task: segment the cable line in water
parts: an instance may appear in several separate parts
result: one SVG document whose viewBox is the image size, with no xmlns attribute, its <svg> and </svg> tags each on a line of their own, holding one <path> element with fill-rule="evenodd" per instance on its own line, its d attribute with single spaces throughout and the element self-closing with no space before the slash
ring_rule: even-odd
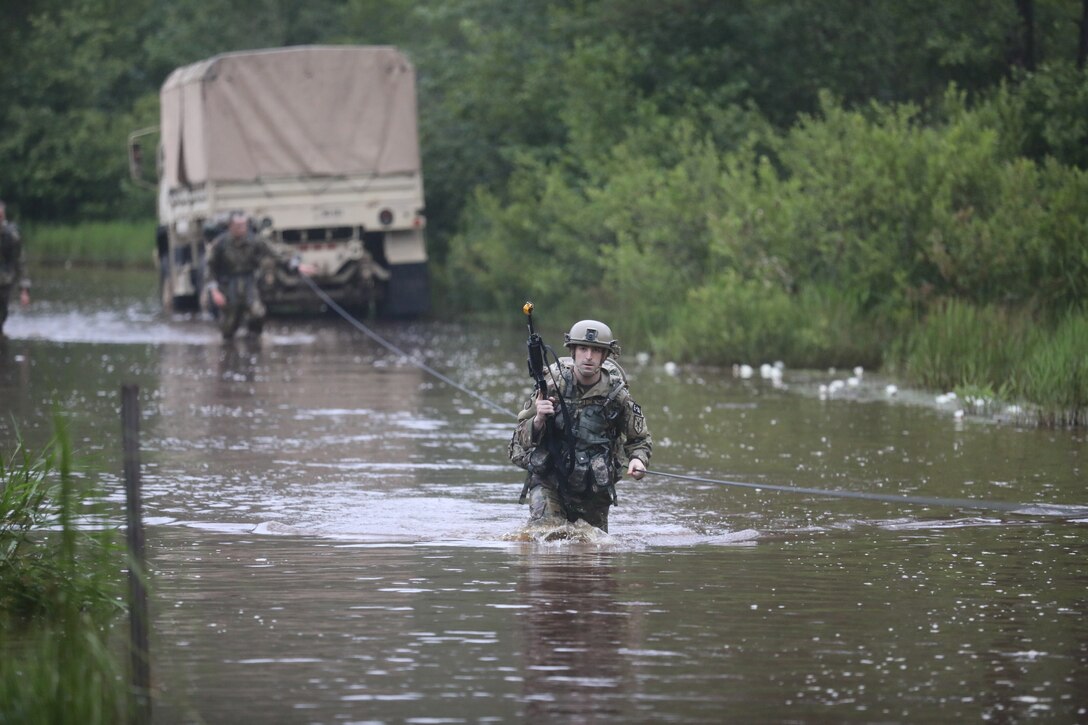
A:
<svg viewBox="0 0 1088 725">
<path fill-rule="evenodd" d="M 870 500 L 893 503 L 997 511 L 1023 515 L 1070 517 L 1079 517 L 1088 516 L 1088 506 L 1044 504 L 1027 504 L 1023 503 L 901 495 L 824 489 L 711 479 L 702 477 L 649 470 L 648 473 L 680 480 L 727 486 L 801 494 Z"/>
<path fill-rule="evenodd" d="M 1073 518 L 1088 517 L 1088 505 L 1038 504 L 886 494 L 755 483 L 715 479 L 648 469 L 646 474 L 699 483 L 741 488 L 768 490 L 787 493 L 869 500 L 900 504 L 988 511 L 999 511 L 1014 514 Z M 458 383 L 422 362 L 415 359 L 357 319 L 336 302 L 306 275 L 299 275 L 322 301 L 358 330 L 380 345 L 448 385 L 470 396 L 493 410 L 516 419 L 517 414 Z"/>
<path fill-rule="evenodd" d="M 470 396 L 494 410 L 511 416 L 516 419 L 517 415 L 509 411 L 498 404 L 456 382 L 422 362 L 415 359 L 358 320 L 337 303 L 306 275 L 299 275 L 322 301 L 357 329 L 371 339 L 392 352 L 406 359 L 412 364 L 450 386 Z"/>
</svg>

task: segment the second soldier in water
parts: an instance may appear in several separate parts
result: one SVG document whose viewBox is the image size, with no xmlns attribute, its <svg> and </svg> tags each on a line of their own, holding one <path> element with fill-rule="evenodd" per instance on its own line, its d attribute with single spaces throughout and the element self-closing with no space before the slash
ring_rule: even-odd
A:
<svg viewBox="0 0 1088 725">
<path fill-rule="evenodd" d="M 249 333 L 256 336 L 261 333 L 267 311 L 261 298 L 258 277 L 265 261 L 279 261 L 305 275 L 313 274 L 314 269 L 309 265 L 299 265 L 295 259 L 285 260 L 264 240 L 250 230 L 248 216 L 241 212 L 233 212 L 230 217 L 228 228 L 213 241 L 207 262 L 207 287 L 213 303 L 218 309 L 219 326 L 224 339 L 231 339 L 244 321 Z"/>
<path fill-rule="evenodd" d="M 587 319 L 576 323 L 566 336 L 565 345 L 573 355 L 550 367 L 547 397 L 540 394 L 526 403 L 510 443 L 510 459 L 529 472 L 521 501 L 529 500 L 531 524 L 561 524 L 581 520 L 607 532 L 609 508 L 616 502 L 615 484 L 625 472 L 635 480 L 643 478 L 652 453 L 652 441 L 641 407 L 631 398 L 621 369 L 610 359 L 619 353 L 619 346 L 607 324 Z"/>
</svg>

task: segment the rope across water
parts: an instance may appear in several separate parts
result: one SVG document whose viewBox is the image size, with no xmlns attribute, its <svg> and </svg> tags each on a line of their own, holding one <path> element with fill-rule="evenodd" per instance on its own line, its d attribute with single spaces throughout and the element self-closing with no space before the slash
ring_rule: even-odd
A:
<svg viewBox="0 0 1088 725">
<path fill-rule="evenodd" d="M 406 359 L 415 366 L 454 388 L 472 397 L 483 404 L 498 412 L 512 416 L 516 419 L 517 415 L 496 403 L 456 382 L 422 362 L 414 359 L 405 352 L 368 327 L 348 312 L 334 300 L 306 275 L 299 276 L 324 303 L 365 335 L 390 351 Z"/>
</svg>

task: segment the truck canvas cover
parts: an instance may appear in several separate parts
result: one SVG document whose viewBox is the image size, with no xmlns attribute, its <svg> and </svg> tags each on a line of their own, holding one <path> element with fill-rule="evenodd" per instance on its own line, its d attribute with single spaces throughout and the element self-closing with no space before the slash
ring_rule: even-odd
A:
<svg viewBox="0 0 1088 725">
<path fill-rule="evenodd" d="M 161 139 L 163 146 L 163 180 L 169 188 L 192 187 L 211 182 L 239 182 L 282 177 L 410 174 L 419 172 L 420 164 L 417 129 L 414 68 L 404 54 L 392 47 L 302 46 L 289 48 L 223 54 L 173 71 L 161 88 Z"/>
</svg>

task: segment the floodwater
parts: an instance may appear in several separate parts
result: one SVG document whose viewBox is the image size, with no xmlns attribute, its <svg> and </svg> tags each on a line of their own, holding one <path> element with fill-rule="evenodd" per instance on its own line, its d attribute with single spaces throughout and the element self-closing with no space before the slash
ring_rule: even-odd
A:
<svg viewBox="0 0 1088 725">
<path fill-rule="evenodd" d="M 508 331 L 430 323 L 376 325 L 406 356 L 395 355 L 336 318 L 273 322 L 260 341 L 222 342 L 208 320 L 163 317 L 157 308 L 153 275 L 142 272 L 39 270 L 33 307 L 13 314 L 0 347 L 0 444 L 12 451 L 17 433 L 33 445 L 49 439 L 54 406 L 65 411 L 82 477 L 96 480 L 121 504 L 120 385 L 140 385 L 143 499 L 152 576 L 154 720 L 161 723 L 798 722 L 1088 722 L 1088 520 L 1083 509 L 1033 516 L 761 490 L 653 476 L 621 484 L 610 535 L 588 542 L 514 542 L 527 511 L 516 503 L 523 476 L 505 460 L 511 419 L 420 370 L 423 362 L 512 412 L 529 389 L 519 310 Z M 847 491 L 1063 506 L 1087 504 L 1083 432 L 1040 430 L 953 414 L 918 391 L 886 398 L 885 381 L 869 374 L 845 395 L 822 400 L 816 391 L 829 374 L 785 372 L 783 387 L 706 368 L 667 374 L 660 359 L 639 365 L 633 349 L 623 359 L 656 441 L 653 468 L 710 479 Z M 564 324 L 538 309 L 546 341 L 558 345 Z"/>
</svg>

